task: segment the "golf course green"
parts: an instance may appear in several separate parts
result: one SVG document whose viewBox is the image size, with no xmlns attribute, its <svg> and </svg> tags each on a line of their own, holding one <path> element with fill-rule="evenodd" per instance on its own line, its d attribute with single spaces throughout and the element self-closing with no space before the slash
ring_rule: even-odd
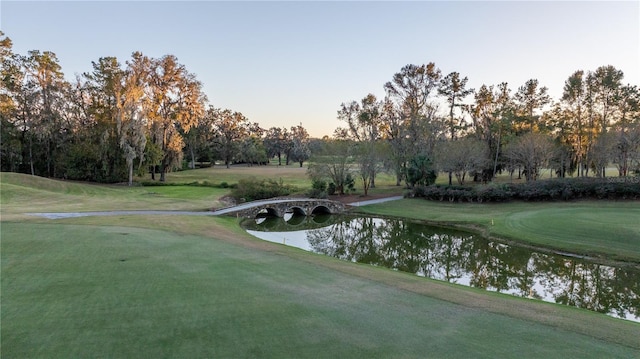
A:
<svg viewBox="0 0 640 359">
<path fill-rule="evenodd" d="M 468 288 L 377 267 L 351 263 L 260 240 L 240 229 L 237 218 L 175 215 L 124 215 L 48 220 L 27 213 L 133 209 L 162 210 L 205 210 L 221 206 L 226 189 L 191 186 L 124 187 L 65 182 L 3 172 L 0 179 L 1 291 L 1 355 L 6 358 L 153 357 L 288 358 L 364 358 L 381 357 L 404 358 L 541 358 L 631 358 L 640 356 L 640 324 L 584 310 Z M 639 263 L 640 259 L 640 202 L 520 203 L 481 206 L 434 203 L 407 199 L 360 208 L 364 211 L 471 227 L 490 235 L 553 248 Z M 224 169 L 186 171 L 190 177 L 217 182 L 218 171 L 233 179 Z M 295 172 L 291 182 L 303 183 Z M 280 170 L 285 183 L 289 174 Z"/>
</svg>

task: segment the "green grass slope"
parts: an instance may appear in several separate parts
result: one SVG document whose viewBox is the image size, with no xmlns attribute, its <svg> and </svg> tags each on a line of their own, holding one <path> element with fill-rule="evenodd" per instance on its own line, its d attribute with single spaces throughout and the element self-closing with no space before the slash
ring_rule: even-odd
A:
<svg viewBox="0 0 640 359">
<path fill-rule="evenodd" d="M 62 212 L 108 210 L 206 210 L 223 205 L 219 200 L 229 190 L 209 187 L 185 186 L 170 186 L 130 187 L 118 185 L 108 185 L 90 184 L 49 179 L 22 174 L 2 172 L 0 176 L 0 196 L 1 212 L 3 216 L 34 212 Z"/>
<path fill-rule="evenodd" d="M 217 201 L 226 191 L 204 187 L 180 186 L 127 188 L 55 181 L 30 176 L 2 173 L 0 179 L 1 220 L 0 225 L 0 290 L 2 334 L 0 338 L 1 357 L 251 357 L 270 358 L 375 357 L 414 358 L 435 357 L 602 358 L 627 358 L 640 356 L 640 324 L 607 317 L 602 314 L 448 284 L 390 270 L 347 262 L 252 238 L 239 228 L 234 218 L 136 215 L 49 220 L 23 215 L 27 212 L 60 212 L 74 210 L 147 209 L 196 209 Z M 530 211 L 548 208 L 514 204 L 486 207 L 437 205 L 421 201 L 404 200 L 366 208 L 373 211 L 440 221 L 454 220 L 476 226 L 495 221 L 491 233 L 525 232 L 531 220 L 549 222 L 556 217 Z M 634 213 L 635 204 L 596 203 L 585 208 L 602 208 L 603 212 L 590 220 L 601 218 L 608 210 Z M 616 224 L 631 231 L 637 228 L 627 217 Z M 575 206 L 577 213 L 567 212 L 565 218 L 579 216 L 581 207 Z M 629 252 L 639 252 L 632 240 Z M 621 239 L 634 236 L 621 230 Z"/>
<path fill-rule="evenodd" d="M 627 336 L 640 326 L 596 315 L 588 317 L 619 329 L 618 338 L 624 345 L 552 326 L 441 300 L 327 267 L 321 261 L 314 264 L 275 252 L 253 250 L 229 243 L 200 236 L 122 226 L 3 223 L 2 230 L 2 357 L 189 357 L 332 358 L 337 357 L 360 358 L 383 357 L 411 358 L 434 357 L 602 358 L 629 358 L 639 354 L 640 345 L 633 347 L 635 339 Z M 512 306 L 525 301 L 513 299 Z"/>
</svg>

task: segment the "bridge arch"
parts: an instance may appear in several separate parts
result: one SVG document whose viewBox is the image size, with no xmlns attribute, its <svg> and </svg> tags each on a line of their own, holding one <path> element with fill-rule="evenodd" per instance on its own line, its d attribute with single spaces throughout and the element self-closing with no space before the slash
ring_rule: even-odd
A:
<svg viewBox="0 0 640 359">
<path fill-rule="evenodd" d="M 286 213 L 290 213 L 294 215 L 298 215 L 305 216 L 307 215 L 306 211 L 303 207 L 297 206 L 291 206 L 284 212 Z"/>
<path fill-rule="evenodd" d="M 277 209 L 276 209 L 272 207 L 263 207 L 257 211 L 254 217 L 256 218 L 259 217 L 270 217 L 268 216 L 276 217 L 280 217 L 279 213 L 278 213 Z"/>
<path fill-rule="evenodd" d="M 342 213 L 346 210 L 343 203 L 328 200 L 312 199 L 290 199 L 288 200 L 271 200 L 266 203 L 262 203 L 258 202 L 251 206 L 245 206 L 246 208 L 235 211 L 225 211 L 226 214 L 233 214 L 247 218 L 255 218 L 269 216 L 281 217 L 290 216 L 294 214 L 305 216 L 312 216 L 316 214 L 325 213 L 331 214 Z"/>
<path fill-rule="evenodd" d="M 311 215 L 320 214 L 331 214 L 332 212 L 327 206 L 323 205 L 318 205 L 314 207 L 313 207 L 310 212 L 309 214 Z"/>
</svg>

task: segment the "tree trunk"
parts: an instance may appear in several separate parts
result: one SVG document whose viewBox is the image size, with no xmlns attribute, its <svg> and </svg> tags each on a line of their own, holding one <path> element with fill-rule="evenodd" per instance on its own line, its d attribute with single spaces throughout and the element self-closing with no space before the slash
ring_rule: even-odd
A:
<svg viewBox="0 0 640 359">
<path fill-rule="evenodd" d="M 133 176 L 133 162 L 132 160 L 130 164 L 128 164 L 129 169 L 128 170 L 128 186 L 132 186 Z"/>
<path fill-rule="evenodd" d="M 32 140 L 30 135 L 29 151 L 29 155 L 30 165 L 31 175 L 33 176 L 35 175 L 33 159 L 32 148 Z"/>
<path fill-rule="evenodd" d="M 191 162 L 190 167 L 191 169 L 195 169 L 195 156 L 193 148 L 193 146 L 190 146 Z"/>
<path fill-rule="evenodd" d="M 496 147 L 496 154 L 494 159 L 493 174 L 492 179 L 496 177 L 497 173 L 497 166 L 499 153 L 501 137 L 501 131 L 499 131 L 498 134 L 498 139 Z"/>
<path fill-rule="evenodd" d="M 166 178 L 165 172 L 166 174 L 166 169 L 164 165 L 161 167 L 160 178 L 160 182 L 165 182 Z"/>
</svg>

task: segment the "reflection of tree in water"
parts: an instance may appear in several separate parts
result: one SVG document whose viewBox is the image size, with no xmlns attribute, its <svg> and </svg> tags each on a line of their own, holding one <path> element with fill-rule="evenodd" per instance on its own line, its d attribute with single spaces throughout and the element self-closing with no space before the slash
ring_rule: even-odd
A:
<svg viewBox="0 0 640 359">
<path fill-rule="evenodd" d="M 526 248 L 507 245 L 476 238 L 472 235 L 407 221 L 375 218 L 354 218 L 340 221 L 330 226 L 308 231 L 307 239 L 314 251 L 346 260 L 387 267 L 450 282 L 467 282 L 472 286 L 526 297 L 543 298 L 560 303 L 625 317 L 628 312 L 637 318 L 640 314 L 640 271 L 636 268 L 616 268 L 559 256 L 539 253 Z"/>
<path fill-rule="evenodd" d="M 640 314 L 640 271 L 629 268 L 619 268 L 586 262 L 579 262 L 561 257 L 541 255 L 541 260 L 536 263 L 542 278 L 541 282 L 547 294 L 553 297 L 557 303 L 580 307 L 603 313 L 611 313 L 621 317 L 628 313 L 638 318 Z"/>
</svg>

